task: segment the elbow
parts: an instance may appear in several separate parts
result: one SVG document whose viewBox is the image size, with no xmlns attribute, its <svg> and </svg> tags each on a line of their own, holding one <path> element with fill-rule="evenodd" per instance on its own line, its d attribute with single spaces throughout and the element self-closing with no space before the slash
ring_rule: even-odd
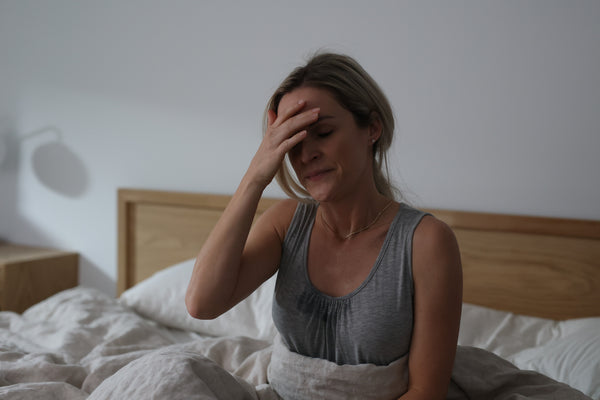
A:
<svg viewBox="0 0 600 400">
<path fill-rule="evenodd" d="M 185 305 L 188 313 L 192 318 L 204 320 L 211 320 L 216 318 L 222 314 L 214 310 L 207 307 L 202 307 L 203 302 L 192 299 L 191 296 L 186 296 L 185 301 Z"/>
<path fill-rule="evenodd" d="M 205 310 L 201 307 L 194 303 L 190 303 L 190 302 L 186 300 L 186 308 L 188 313 L 191 317 L 195 319 L 208 320 L 216 318 L 219 315 L 215 315 L 208 310 Z"/>
<path fill-rule="evenodd" d="M 201 317 L 201 313 L 198 307 L 186 297 L 185 302 L 186 308 L 189 315 L 193 318 L 198 319 L 202 319 Z"/>
</svg>

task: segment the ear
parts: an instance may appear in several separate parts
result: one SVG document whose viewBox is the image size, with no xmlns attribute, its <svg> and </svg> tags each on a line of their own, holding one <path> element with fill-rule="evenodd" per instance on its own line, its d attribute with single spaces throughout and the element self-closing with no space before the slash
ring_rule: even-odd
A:
<svg viewBox="0 0 600 400">
<path fill-rule="evenodd" d="M 369 138 L 373 145 L 381 137 L 383 126 L 381 120 L 377 112 L 371 112 L 371 121 L 368 128 Z"/>
</svg>

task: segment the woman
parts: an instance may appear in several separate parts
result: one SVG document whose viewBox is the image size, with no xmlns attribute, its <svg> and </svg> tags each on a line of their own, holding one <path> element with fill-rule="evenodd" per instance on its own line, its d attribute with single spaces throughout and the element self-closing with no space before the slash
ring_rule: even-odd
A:
<svg viewBox="0 0 600 400">
<path fill-rule="evenodd" d="M 394 124 L 391 108 L 380 88 L 355 60 L 346 56 L 326 53 L 315 56 L 304 66 L 293 71 L 272 96 L 267 108 L 264 138 L 236 192 L 199 254 L 186 295 L 186 304 L 191 315 L 197 318 L 215 318 L 235 305 L 279 270 L 273 308 L 274 322 L 287 349 L 302 356 L 325 360 L 340 365 L 388 365 L 397 360 L 407 360 L 408 377 L 398 376 L 397 393 L 403 399 L 445 399 L 455 355 L 461 308 L 462 278 L 459 251 L 453 234 L 447 226 L 432 216 L 395 201 L 386 173 L 386 153 L 391 144 Z M 251 226 L 262 192 L 276 175 L 281 187 L 292 197 L 271 207 Z M 296 180 L 289 171 L 291 164 Z"/>
</svg>

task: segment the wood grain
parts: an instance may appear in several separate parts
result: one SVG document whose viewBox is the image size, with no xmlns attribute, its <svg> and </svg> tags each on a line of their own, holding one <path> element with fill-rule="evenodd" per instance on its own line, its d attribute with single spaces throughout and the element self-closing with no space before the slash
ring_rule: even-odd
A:
<svg viewBox="0 0 600 400">
<path fill-rule="evenodd" d="M 585 317 L 600 315 L 600 268 L 598 264 L 600 257 L 600 241 L 588 239 L 517 233 L 489 232 L 478 230 L 454 229 L 461 251 L 464 279 L 463 301 L 498 309 L 506 309 L 517 313 L 555 319 L 561 319 Z"/>
<path fill-rule="evenodd" d="M 29 307 L 60 291 L 76 286 L 78 282 L 78 254 L 74 253 L 26 246 L 3 244 L 0 248 L 0 310 L 8 310 L 20 313 Z"/>
<path fill-rule="evenodd" d="M 230 200 L 230 196 L 174 192 L 166 192 L 142 190 L 120 189 L 119 197 L 118 272 L 117 290 L 118 294 L 156 272 L 170 265 L 196 256 L 202 245 Z M 258 205 L 257 216 L 279 200 L 275 199 L 262 199 Z"/>
</svg>

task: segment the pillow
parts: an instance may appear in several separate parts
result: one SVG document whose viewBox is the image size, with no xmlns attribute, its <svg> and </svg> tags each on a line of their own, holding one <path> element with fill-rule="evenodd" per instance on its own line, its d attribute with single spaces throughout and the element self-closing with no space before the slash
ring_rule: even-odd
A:
<svg viewBox="0 0 600 400">
<path fill-rule="evenodd" d="M 509 358 L 519 369 L 534 370 L 540 372 L 554 379 L 568 384 L 595 399 L 600 399 L 600 318 L 586 318 L 558 322 L 560 334 L 558 338 L 535 348 L 527 349 Z"/>
<path fill-rule="evenodd" d="M 269 279 L 248 297 L 227 312 L 212 320 L 201 320 L 192 318 L 188 313 L 185 304 L 185 295 L 194 265 L 195 260 L 191 259 L 166 268 L 158 272 L 124 292 L 120 297 L 120 303 L 136 311 L 139 314 L 169 327 L 215 336 L 248 336 L 258 339 L 272 341 L 276 333 L 271 314 L 272 299 L 275 285 L 276 275 Z"/>
<path fill-rule="evenodd" d="M 600 397 L 600 317 L 566 320 L 562 321 L 526 316 L 465 303 L 463 306 L 458 345 L 479 347 L 492 352 L 506 359 L 522 370 L 532 370 L 542 373 L 555 380 L 565 383 L 595 399 Z"/>
<path fill-rule="evenodd" d="M 557 327 L 558 322 L 553 320 L 516 314 L 506 311 L 497 310 L 481 306 L 465 303 L 463 307 L 458 341 L 459 345 L 479 347 L 493 352 L 505 359 L 522 350 L 540 345 L 556 338 L 558 334 Z"/>
</svg>

